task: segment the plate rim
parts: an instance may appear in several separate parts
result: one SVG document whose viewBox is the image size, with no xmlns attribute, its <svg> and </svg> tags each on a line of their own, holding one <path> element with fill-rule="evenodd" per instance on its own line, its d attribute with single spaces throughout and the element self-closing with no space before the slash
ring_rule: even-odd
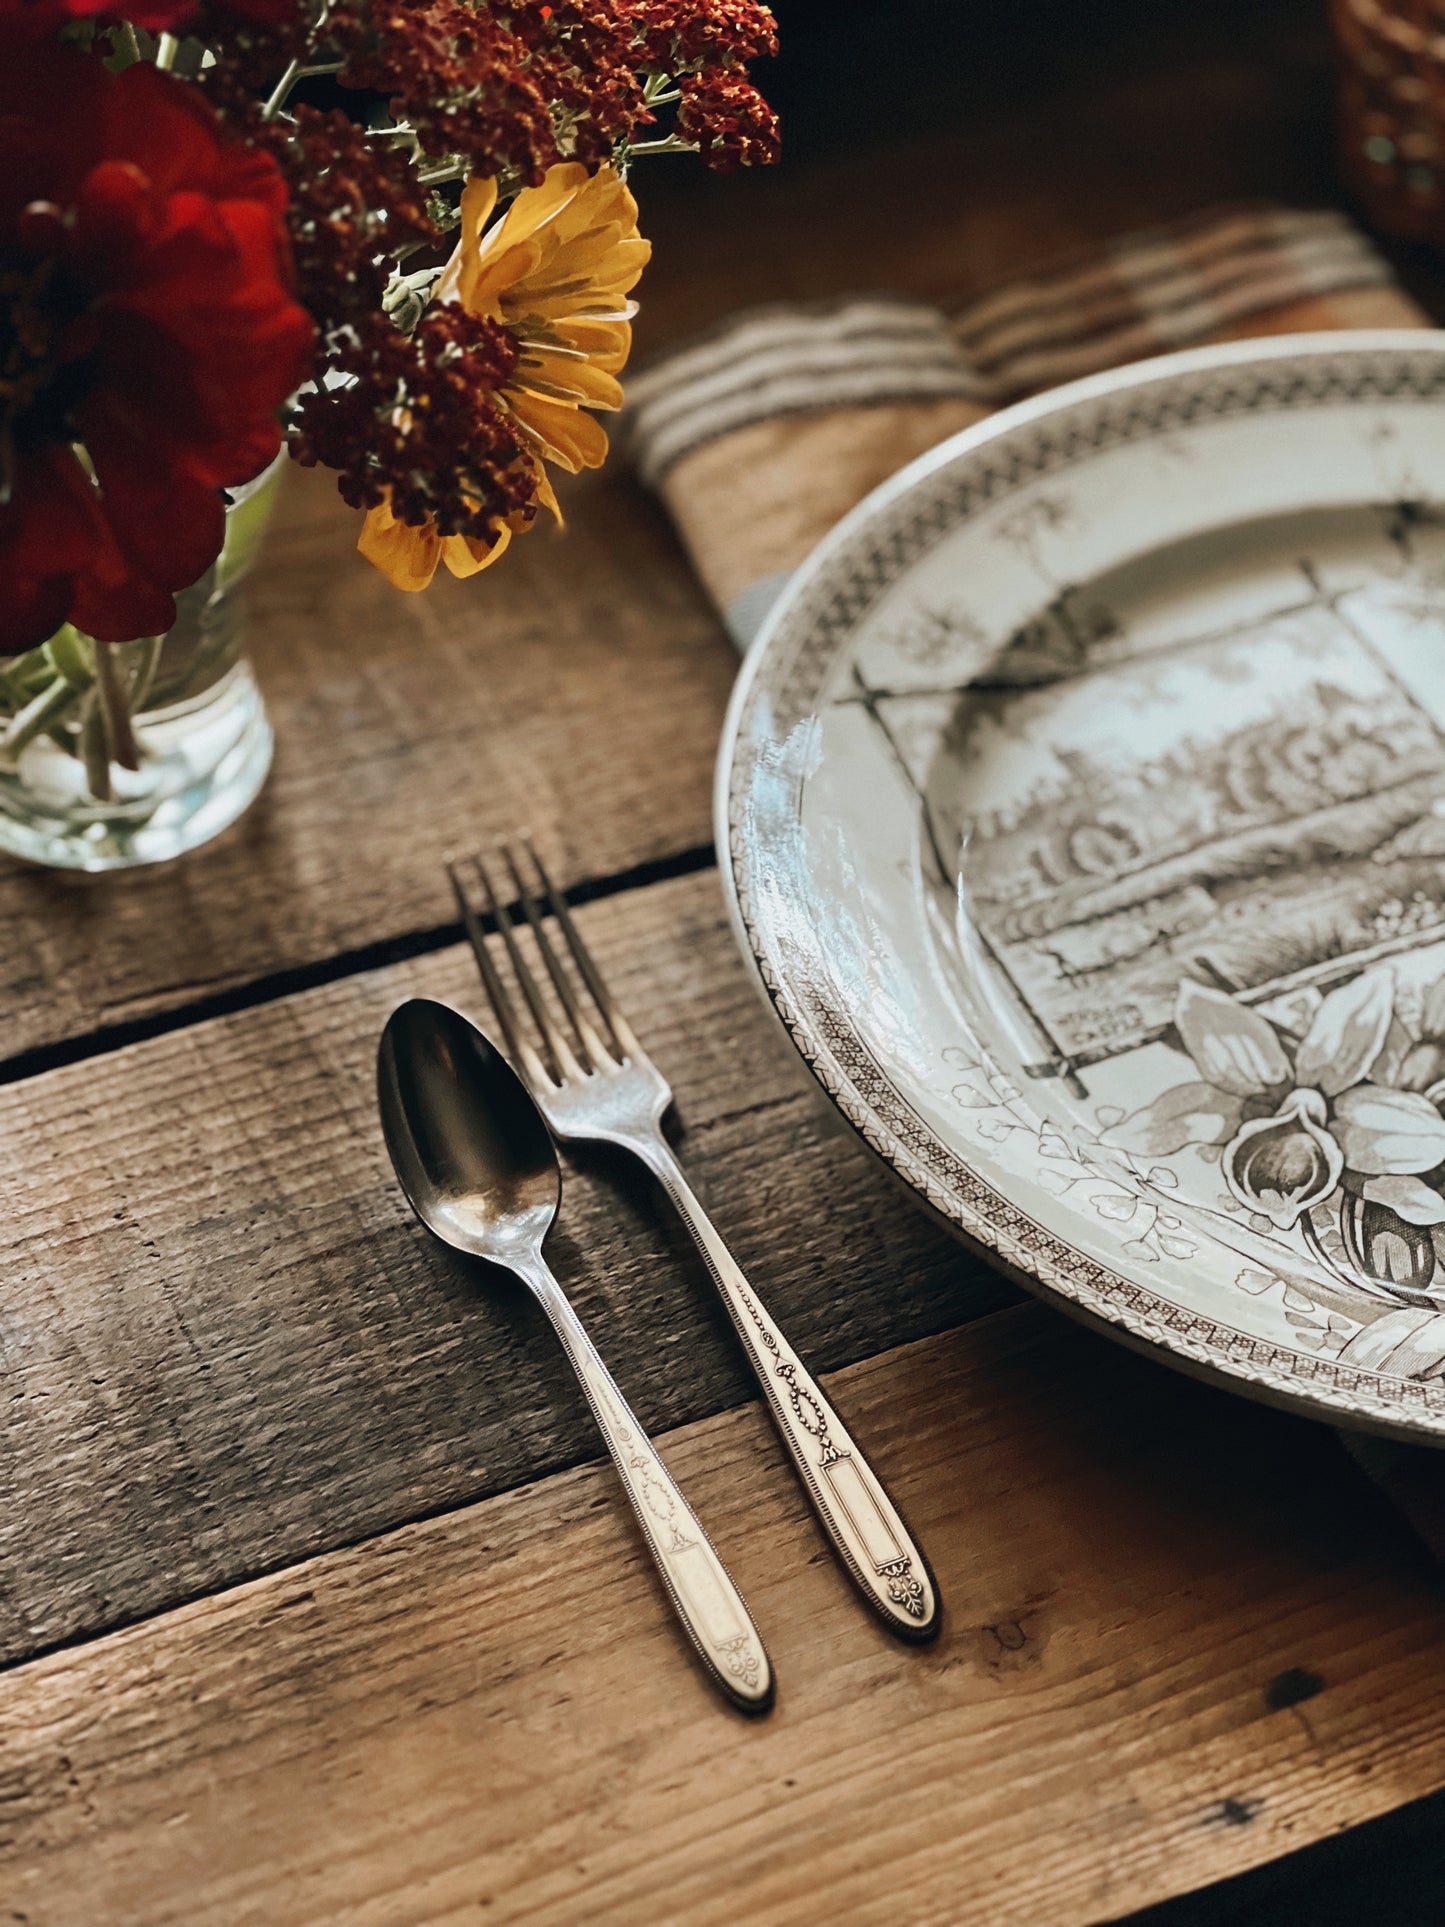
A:
<svg viewBox="0 0 1445 1927">
<path fill-rule="evenodd" d="M 1008 406 L 941 441 L 880 483 L 823 536 L 791 576 L 743 657 L 726 712 L 715 768 L 713 796 L 714 831 L 730 925 L 757 991 L 836 1112 L 868 1151 L 933 1219 L 1035 1296 L 1103 1335 L 1186 1375 L 1308 1418 L 1445 1449 L 1445 1403 L 1409 1412 L 1401 1395 L 1413 1383 L 1420 1401 L 1423 1384 L 1356 1366 L 1349 1370 L 1372 1384 L 1366 1394 L 1322 1383 L 1305 1386 L 1289 1375 L 1229 1356 L 1139 1314 L 1131 1317 L 1119 1297 L 1141 1289 L 1123 1274 L 1078 1253 L 1112 1288 L 1107 1298 L 1041 1272 L 999 1225 L 980 1213 L 950 1209 L 929 1191 L 923 1172 L 915 1173 L 897 1135 L 850 1082 L 806 1012 L 797 1010 L 754 939 L 742 894 L 740 841 L 733 808 L 743 721 L 781 625 L 859 531 L 934 473 L 1032 423 L 1090 401 L 1167 380 L 1238 366 L 1320 357 L 1363 356 L 1410 350 L 1445 359 L 1445 329 L 1399 327 L 1333 330 L 1233 341 L 1165 353 L 1075 380 Z M 1018 1219 L 1034 1220 L 975 1170 L 974 1181 Z M 925 1126 L 933 1142 L 968 1171 L 968 1160 Z M 1238 1339 L 1244 1349 L 1269 1342 L 1244 1332 Z M 1396 1396 L 1372 1389 L 1376 1381 L 1400 1387 Z M 1041 1225 L 1046 1236 L 1067 1242 Z"/>
</svg>

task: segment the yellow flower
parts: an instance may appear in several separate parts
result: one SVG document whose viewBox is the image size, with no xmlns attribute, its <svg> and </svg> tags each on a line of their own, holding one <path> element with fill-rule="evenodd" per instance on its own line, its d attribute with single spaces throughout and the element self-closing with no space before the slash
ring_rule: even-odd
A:
<svg viewBox="0 0 1445 1927">
<path fill-rule="evenodd" d="M 623 396 L 616 377 L 628 358 L 635 305 L 628 297 L 650 255 L 650 245 L 638 235 L 636 202 L 615 169 L 607 165 L 591 175 L 580 162 L 552 165 L 540 187 L 522 190 L 496 225 L 485 230 L 496 203 L 496 180 L 473 177 L 461 200 L 461 240 L 437 284 L 433 301 L 458 301 L 468 312 L 497 322 L 513 336 L 518 348 L 517 365 L 496 398 L 534 457 L 537 502 L 562 519 L 544 463 L 552 462 L 572 473 L 603 463 L 608 437 L 588 408 L 617 409 Z M 367 513 L 358 547 L 398 587 L 414 591 L 428 586 L 440 561 L 456 576 L 469 576 L 498 558 L 527 518 L 497 525 L 492 545 L 464 536 L 442 536 L 433 521 L 414 527 L 394 518 L 389 501 Z"/>
</svg>

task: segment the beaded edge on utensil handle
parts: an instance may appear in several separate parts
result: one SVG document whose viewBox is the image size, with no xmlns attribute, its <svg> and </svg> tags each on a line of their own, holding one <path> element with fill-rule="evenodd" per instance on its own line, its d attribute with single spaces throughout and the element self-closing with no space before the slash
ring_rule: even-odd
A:
<svg viewBox="0 0 1445 1927">
<path fill-rule="evenodd" d="M 697 1652 L 725 1696 L 740 1709 L 753 1714 L 767 1711 L 773 1703 L 773 1676 L 768 1655 L 744 1599 L 656 1449 L 633 1414 L 559 1286 L 548 1276 L 543 1302 L 577 1374 L 675 1610 Z"/>
<path fill-rule="evenodd" d="M 660 1153 L 649 1153 L 649 1161 L 676 1203 L 714 1277 L 764 1391 L 772 1417 L 787 1446 L 824 1529 L 864 1597 L 886 1625 L 899 1636 L 916 1643 L 933 1638 L 940 1627 L 941 1602 L 931 1570 L 896 1507 L 837 1414 L 766 1311 L 688 1183 L 666 1144 Z"/>
</svg>

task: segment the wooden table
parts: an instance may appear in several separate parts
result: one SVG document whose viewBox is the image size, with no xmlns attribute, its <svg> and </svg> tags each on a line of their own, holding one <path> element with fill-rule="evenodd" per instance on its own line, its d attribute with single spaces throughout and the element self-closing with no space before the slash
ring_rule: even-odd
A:
<svg viewBox="0 0 1445 1927">
<path fill-rule="evenodd" d="M 927 1222 L 842 1130 L 770 1024 L 726 927 L 710 840 L 710 769 L 735 659 L 655 508 L 617 471 L 571 491 L 569 537 L 519 542 L 495 577 L 401 599 L 350 555 L 353 523 L 322 477 L 294 475 L 257 587 L 256 656 L 280 736 L 275 776 L 249 819 L 218 846 L 167 870 L 102 881 L 0 871 L 8 1204 L 0 1360 L 0 1920 L 32 1927 L 461 1927 L 461 1923 L 1097 1923 L 1208 1884 L 1398 1807 L 1445 1784 L 1445 1589 L 1327 1432 L 1191 1384 L 1036 1307 Z M 419 991 L 482 1010 L 438 866 L 444 848 L 527 825 L 584 901 L 584 930 L 678 1093 L 684 1155 L 797 1346 L 820 1368 L 930 1547 L 948 1610 L 936 1648 L 900 1648 L 863 1615 L 818 1538 L 692 1256 L 654 1193 L 598 1162 L 573 1168 L 556 1265 L 746 1590 L 774 1653 L 780 1703 L 762 1725 L 726 1713 L 689 1662 L 597 1448 L 581 1401 L 536 1314 L 429 1243 L 391 1182 L 373 1109 L 372 1054 L 388 1008 Z M 954 299 L 1057 246 L 1236 193 L 1328 194 L 1325 50 L 1310 6 L 1274 11 L 1221 6 L 1216 38 L 1139 26 L 1105 80 L 975 105 L 968 121 L 851 157 L 819 152 L 773 180 L 654 185 L 651 346 L 736 301 L 896 283 Z"/>
</svg>

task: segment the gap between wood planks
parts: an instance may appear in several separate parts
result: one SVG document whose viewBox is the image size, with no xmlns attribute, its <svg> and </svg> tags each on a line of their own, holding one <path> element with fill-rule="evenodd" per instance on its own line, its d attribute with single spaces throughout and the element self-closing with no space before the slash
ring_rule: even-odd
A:
<svg viewBox="0 0 1445 1927">
<path fill-rule="evenodd" d="M 0 1087 L 220 1017 L 234 1014 L 383 967 L 420 958 L 456 943 L 464 936 L 459 919 L 343 950 L 332 957 L 267 973 L 147 1016 L 98 1026 L 85 1033 L 0 1058 Z M 716 866 L 715 845 L 708 843 L 567 886 L 568 905 L 579 906 L 710 869 Z M 496 921 L 485 911 L 479 918 L 486 933 L 495 935 Z"/>
<path fill-rule="evenodd" d="M 7 1087 L 0 1120 L 13 1139 L 45 1148 L 14 1175 L 4 1341 L 13 1374 L 0 1433 L 14 1503 L 0 1526 L 0 1653 L 10 1659 L 43 1652 L 332 1547 L 596 1457 L 597 1443 L 569 1373 L 526 1303 L 483 1284 L 417 1227 L 395 1187 L 374 1114 L 374 1038 L 400 997 L 426 994 L 478 1013 L 484 1001 L 468 946 L 458 940 L 433 953 L 198 1024 Z M 813 1368 L 827 1372 L 1012 1301 L 1014 1290 L 886 1184 L 768 1019 L 729 930 L 711 869 L 590 903 L 578 914 L 601 966 L 676 1083 L 682 1149 L 738 1255 Z M 643 1422 L 660 1432 L 756 1395 L 691 1247 L 647 1186 L 597 1159 L 571 1161 L 558 1264 Z M 149 1155 L 158 1116 L 167 1119 L 165 1158 Z"/>
<path fill-rule="evenodd" d="M 39 1662 L 96 1645 L 118 1633 L 129 1633 L 245 1587 L 276 1580 L 321 1558 L 365 1554 L 407 1528 L 429 1526 L 494 1503 L 499 1499 L 591 1470 L 606 1478 L 613 1476 L 600 1441 L 588 1428 L 581 1448 L 533 1475 L 486 1492 L 466 1491 L 408 1508 L 404 1517 L 334 1536 L 324 1547 L 302 1553 L 287 1549 L 271 1560 L 258 1559 L 213 1586 L 181 1591 L 163 1601 L 131 1612 L 118 1611 L 101 1626 L 82 1625 L 73 1632 L 6 1655 L 0 1651 L 0 1680 Z M 761 1395 L 749 1377 L 742 1396 L 656 1436 L 664 1443 L 672 1434 L 762 1405 Z M 944 1338 L 965 1326 L 984 1326 L 1026 1306 L 1005 1303 L 1003 1309 L 971 1307 L 955 1322 L 910 1343 L 926 1343 L 930 1337 Z M 827 1380 L 899 1349 L 890 1345 L 822 1374 Z M 749 1113 L 756 1117 L 791 1106 L 795 1099 L 785 1096 L 765 1100 Z M 998 1273 L 998 1298 L 1004 1298 L 1011 1286 Z M 830 1555 L 820 1546 L 813 1562 L 826 1561 Z M 634 1550 L 645 1563 L 640 1537 Z M 783 1447 L 768 1434 L 779 1455 Z M 619 1487 L 616 1502 L 623 1503 Z"/>
</svg>

